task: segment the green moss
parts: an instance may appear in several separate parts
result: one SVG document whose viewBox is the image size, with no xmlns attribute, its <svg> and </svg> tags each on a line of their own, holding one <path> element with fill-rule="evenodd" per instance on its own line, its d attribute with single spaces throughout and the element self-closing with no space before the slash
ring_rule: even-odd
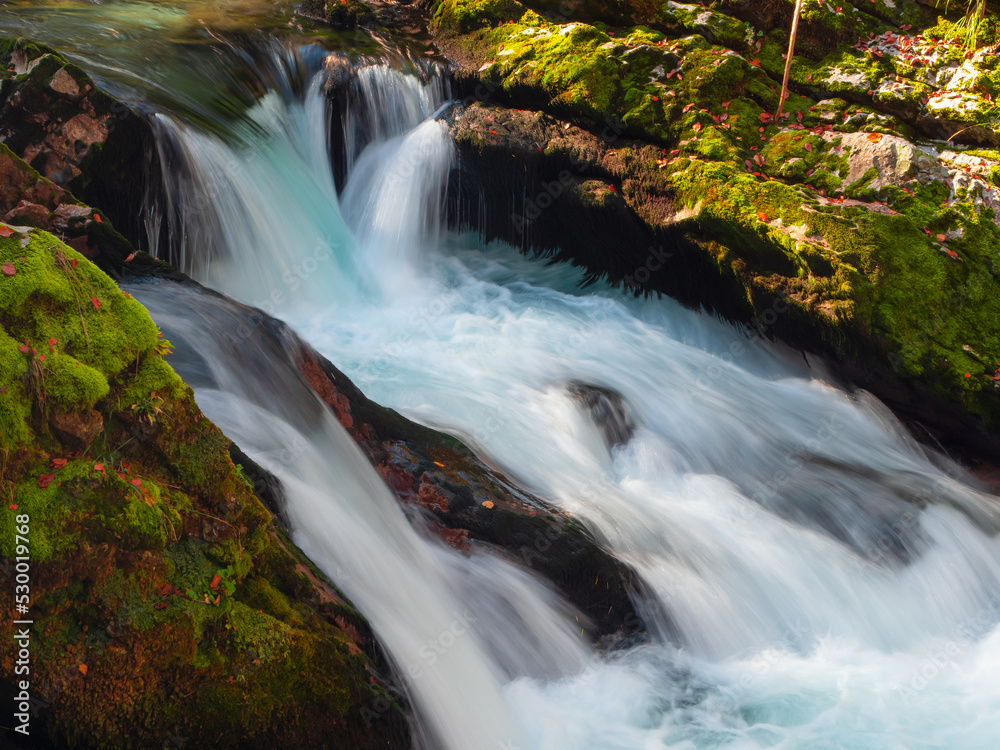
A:
<svg viewBox="0 0 1000 750">
<path fill-rule="evenodd" d="M 16 271 L 16 275 L 1 277 L 3 294 L 0 298 L 0 313 L 7 322 L 4 330 L 15 340 L 26 340 L 42 352 L 50 338 L 55 338 L 61 351 L 107 377 L 116 374 L 156 344 L 156 329 L 145 310 L 134 300 L 125 296 L 110 279 L 83 257 L 46 232 L 32 230 L 27 237 L 17 235 L 0 240 L 0 263 L 11 263 Z"/>
</svg>

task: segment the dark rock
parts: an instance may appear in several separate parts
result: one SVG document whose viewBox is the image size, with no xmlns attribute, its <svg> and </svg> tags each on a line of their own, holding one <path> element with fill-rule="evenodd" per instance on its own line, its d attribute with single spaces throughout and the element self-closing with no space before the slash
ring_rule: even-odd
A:
<svg viewBox="0 0 1000 750">
<path fill-rule="evenodd" d="M 54 431 L 61 440 L 79 450 L 85 449 L 93 442 L 103 429 L 103 416 L 97 411 L 92 409 L 84 412 L 57 412 L 51 415 L 49 422 Z"/>
<path fill-rule="evenodd" d="M 609 449 L 626 444 L 634 434 L 635 422 L 622 396 L 611 389 L 579 382 L 573 382 L 568 385 L 569 392 L 578 399 L 585 410 L 601 431 L 605 444 Z"/>
</svg>

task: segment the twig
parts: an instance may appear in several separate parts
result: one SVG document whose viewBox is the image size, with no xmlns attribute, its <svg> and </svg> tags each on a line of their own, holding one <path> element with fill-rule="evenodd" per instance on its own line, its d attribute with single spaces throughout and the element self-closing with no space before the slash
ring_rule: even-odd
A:
<svg viewBox="0 0 1000 750">
<path fill-rule="evenodd" d="M 775 123 L 777 124 L 781 116 L 783 106 L 788 95 L 788 84 L 796 40 L 798 26 L 803 0 L 796 0 L 787 54 L 779 103 L 775 117 Z"/>
</svg>

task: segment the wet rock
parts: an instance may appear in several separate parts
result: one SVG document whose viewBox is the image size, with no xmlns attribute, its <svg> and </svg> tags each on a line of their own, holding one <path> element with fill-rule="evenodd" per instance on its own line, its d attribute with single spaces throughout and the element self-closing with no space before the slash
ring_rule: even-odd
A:
<svg viewBox="0 0 1000 750">
<path fill-rule="evenodd" d="M 400 502 L 428 516 L 430 527 L 445 543 L 467 552 L 479 546 L 500 551 L 505 557 L 533 569 L 548 579 L 593 622 L 595 637 L 638 630 L 641 626 L 631 599 L 640 584 L 632 571 L 602 550 L 589 534 L 571 518 L 518 488 L 512 481 L 487 466 L 458 440 L 407 420 L 394 411 L 374 404 L 342 373 L 281 324 L 273 321 L 272 325 L 308 383 L 358 443 Z M 619 409 L 616 424 L 620 436 L 627 421 Z M 350 413 L 349 427 L 342 418 Z M 609 393 L 608 405 L 615 400 Z"/>
<path fill-rule="evenodd" d="M 601 431 L 605 444 L 609 449 L 626 444 L 635 432 L 635 422 L 622 396 L 611 389 L 579 382 L 572 382 L 568 387 L 570 394 L 577 398 L 590 417 Z"/>
</svg>

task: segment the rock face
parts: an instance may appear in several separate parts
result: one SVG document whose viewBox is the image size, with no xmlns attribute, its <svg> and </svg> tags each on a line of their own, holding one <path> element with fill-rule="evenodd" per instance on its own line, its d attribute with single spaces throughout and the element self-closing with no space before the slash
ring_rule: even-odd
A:
<svg viewBox="0 0 1000 750">
<path fill-rule="evenodd" d="M 81 202 L 69 191 L 53 183 L 29 166 L 5 145 L 0 142 L 0 218 L 12 225 L 33 227 L 53 233 L 75 250 L 92 261 L 103 271 L 116 278 L 132 275 L 147 275 L 154 272 L 169 275 L 173 271 L 146 254 L 136 251 L 129 241 L 116 230 L 108 217 Z"/>
<path fill-rule="evenodd" d="M 664 292 L 754 326 L 758 331 L 839 361 L 845 374 L 939 436 L 999 454 L 993 431 L 1000 422 L 1000 298 L 998 287 L 1000 152 L 992 151 L 994 71 L 1000 62 L 989 47 L 972 52 L 943 39 L 945 26 L 914 2 L 808 5 L 791 74 L 791 94 L 779 123 L 774 121 L 793 2 L 751 3 L 731 0 L 708 6 L 635 2 L 556 9 L 548 2 L 441 0 L 435 5 L 433 29 L 438 45 L 455 63 L 464 104 L 448 117 L 459 146 L 462 178 L 450 197 L 456 221 L 537 252 L 552 252 L 639 291 Z M 958 93 L 975 108 L 945 106 Z"/>
<path fill-rule="evenodd" d="M 127 245 L 143 246 L 146 241 L 145 210 L 149 186 L 159 186 L 159 164 L 150 127 L 140 115 L 99 89 L 88 75 L 53 49 L 24 39 L 7 39 L 0 41 L 0 71 L 0 141 L 5 145 L 0 153 L 0 162 L 4 162 L 13 154 L 29 164 L 31 181 L 41 180 L 73 193 L 47 193 L 32 199 L 32 193 L 6 189 L 13 201 L 0 194 L 8 213 L 21 199 L 32 205 L 21 206 L 11 220 L 27 217 L 30 225 L 52 230 L 112 275 L 124 274 L 123 261 L 135 250 Z M 53 210 L 61 203 L 99 205 L 104 226 L 91 226 L 89 219 L 81 226 L 49 226 L 42 217 L 40 206 Z M 0 180 L 6 181 L 10 168 L 0 164 Z M 119 225 L 121 235 L 110 226 L 109 218 Z M 77 239 L 86 233 L 86 241 Z"/>
</svg>

